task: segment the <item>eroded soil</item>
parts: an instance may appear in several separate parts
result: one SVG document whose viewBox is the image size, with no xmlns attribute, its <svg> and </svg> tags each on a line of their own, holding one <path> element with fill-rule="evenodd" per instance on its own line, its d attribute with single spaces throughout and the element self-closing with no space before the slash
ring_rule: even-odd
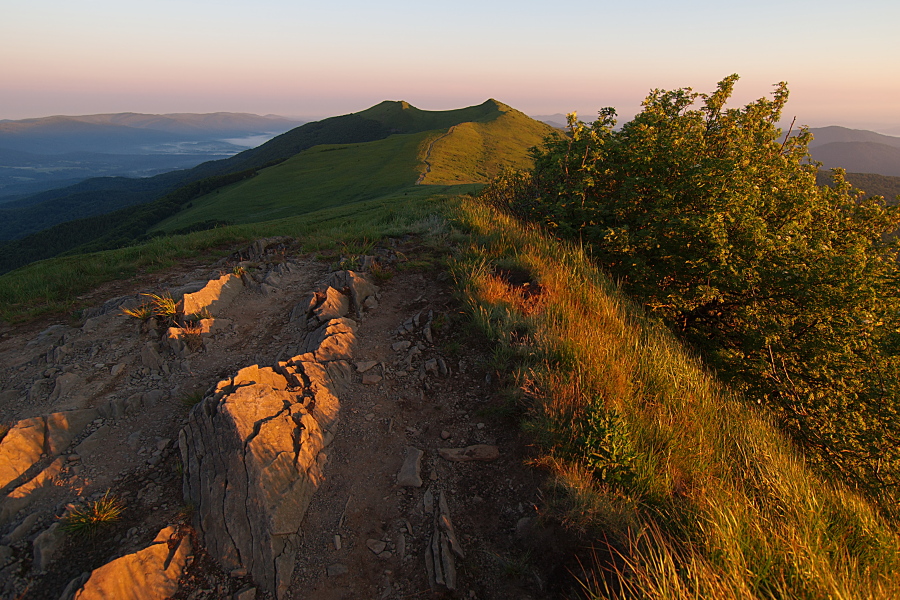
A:
<svg viewBox="0 0 900 600">
<path fill-rule="evenodd" d="M 488 370 L 489 345 L 466 327 L 446 275 L 434 270 L 411 270 L 396 262 L 386 265 L 377 304 L 360 318 L 354 361 L 362 367 L 341 399 L 341 423 L 328 452 L 325 483 L 317 490 L 304 520 L 302 545 L 287 598 L 302 599 L 452 597 L 495 599 L 555 597 L 568 583 L 563 565 L 573 551 L 571 537 L 539 520 L 541 473 L 527 465 L 528 445 L 496 388 L 496 374 Z M 259 278 L 278 269 L 268 288 L 244 289 L 232 304 L 214 316 L 228 326 L 206 340 L 204 349 L 182 357 L 170 351 L 156 333 L 115 308 L 84 323 L 42 323 L 40 327 L 7 328 L 0 339 L 0 422 L 9 423 L 58 411 L 101 406 L 115 399 L 138 408 L 116 418 L 97 418 L 63 455 L 63 469 L 52 488 L 0 528 L 0 543 L 9 549 L 5 558 L 0 553 L 0 595 L 5 598 L 58 598 L 70 580 L 117 557 L 146 546 L 165 524 L 177 524 L 190 535 L 190 507 L 182 500 L 178 433 L 191 407 L 209 387 L 247 365 L 270 366 L 290 356 L 306 332 L 304 320 L 290 321 L 293 306 L 329 274 L 329 266 L 310 257 L 282 253 L 259 260 Z M 108 491 L 126 504 L 123 518 L 92 539 L 67 534 L 44 570 L 34 562 L 34 540 L 65 513 L 67 505 L 97 498 Z M 433 507 L 443 493 L 465 556 L 457 560 L 457 590 L 431 586 L 425 569 L 425 550 L 433 529 Z M 194 558 L 181 581 L 177 598 L 225 598 L 255 585 L 246 575 L 221 572 L 196 539 Z M 121 282 L 93 292 L 98 307 L 111 298 L 174 289 L 228 273 L 240 256 L 214 265 L 182 267 L 127 287 Z M 497 445 L 500 457 L 489 462 L 450 462 L 439 456 L 439 448 L 460 448 L 475 444 Z M 422 449 L 421 487 L 398 486 L 397 476 L 410 449 Z M 160 362 L 146 358 L 146 345 L 155 345 Z M 431 336 L 422 327 L 429 319 Z"/>
</svg>

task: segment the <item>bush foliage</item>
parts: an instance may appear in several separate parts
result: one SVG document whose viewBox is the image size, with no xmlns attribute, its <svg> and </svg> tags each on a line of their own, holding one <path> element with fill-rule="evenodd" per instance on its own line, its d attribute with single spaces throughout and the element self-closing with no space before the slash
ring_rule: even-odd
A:
<svg viewBox="0 0 900 600">
<path fill-rule="evenodd" d="M 879 197 L 868 198 L 845 181 L 841 170 L 835 170 L 831 186 L 816 186 L 817 165 L 810 162 L 807 147 L 812 138 L 805 128 L 785 137 L 777 125 L 789 95 L 786 83 L 777 84 L 771 99 L 762 98 L 742 108 L 725 108 L 738 76 L 726 77 L 711 95 L 684 89 L 650 92 L 640 114 L 617 131 L 614 109 L 604 109 L 590 126 L 569 115 L 570 134 L 566 140 L 550 140 L 534 152 L 535 166 L 529 173 L 506 173 L 488 188 L 483 196 L 528 220 L 540 222 L 560 237 L 579 239 L 591 248 L 594 257 L 633 294 L 685 336 L 721 374 L 750 398 L 773 409 L 784 427 L 818 460 L 895 507 L 900 473 L 898 355 L 900 343 L 898 248 L 891 234 L 900 226 L 900 212 Z"/>
</svg>

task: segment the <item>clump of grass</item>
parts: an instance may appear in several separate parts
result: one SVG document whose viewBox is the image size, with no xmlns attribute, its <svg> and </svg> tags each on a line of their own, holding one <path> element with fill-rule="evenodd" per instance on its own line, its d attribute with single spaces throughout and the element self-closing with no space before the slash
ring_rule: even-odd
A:
<svg viewBox="0 0 900 600">
<path fill-rule="evenodd" d="M 190 393 L 185 395 L 181 400 L 183 405 L 188 408 L 191 408 L 197 404 L 202 400 L 204 396 L 204 392 L 201 388 Z"/>
<path fill-rule="evenodd" d="M 123 307 L 122 312 L 126 315 L 138 319 L 142 321 L 146 321 L 153 317 L 155 313 L 152 305 L 148 303 L 144 303 L 136 307 L 131 308 Z"/>
<path fill-rule="evenodd" d="M 125 509 L 125 505 L 119 498 L 112 496 L 108 490 L 102 498 L 91 502 L 70 512 L 65 518 L 62 526 L 63 530 L 76 535 L 90 538 L 94 537 L 114 523 L 120 520 Z"/>
<path fill-rule="evenodd" d="M 182 335 L 186 345 L 191 352 L 196 352 L 203 348 L 202 327 L 199 323 L 186 322 L 182 326 Z"/>
<path fill-rule="evenodd" d="M 380 262 L 374 261 L 369 268 L 369 272 L 376 281 L 382 282 L 390 280 L 394 274 L 391 270 L 383 266 Z"/>
<path fill-rule="evenodd" d="M 198 321 L 203 320 L 212 319 L 213 317 L 208 308 L 209 307 L 203 307 L 199 312 L 192 315 L 189 320 L 192 321 Z"/>
<path fill-rule="evenodd" d="M 159 295 L 150 293 L 144 295 L 150 298 L 150 305 L 152 308 L 154 316 L 159 318 L 168 323 L 175 323 L 178 317 L 177 304 L 170 294 L 167 293 Z"/>
</svg>

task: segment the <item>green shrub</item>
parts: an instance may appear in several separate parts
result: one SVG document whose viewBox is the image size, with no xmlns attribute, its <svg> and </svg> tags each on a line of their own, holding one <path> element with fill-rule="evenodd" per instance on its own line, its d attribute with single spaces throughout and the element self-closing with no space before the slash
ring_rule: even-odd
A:
<svg viewBox="0 0 900 600">
<path fill-rule="evenodd" d="M 556 235 L 589 243 L 594 258 L 652 311 L 660 315 L 698 349 L 727 381 L 776 412 L 781 425 L 820 462 L 876 495 L 900 485 L 900 446 L 893 441 L 900 424 L 896 400 L 900 391 L 900 315 L 898 249 L 890 234 L 900 226 L 900 211 L 879 197 L 867 198 L 844 181 L 842 171 L 835 170 L 833 186 L 816 186 L 817 165 L 809 161 L 807 129 L 783 138 L 777 125 L 788 97 L 787 85 L 777 84 L 772 99 L 760 99 L 742 108 L 725 108 L 738 76 L 725 78 L 712 94 L 697 94 L 688 89 L 651 92 L 637 117 L 616 131 L 614 109 L 604 109 L 590 127 L 570 116 L 570 138 L 546 142 L 531 173 L 503 175 L 483 196 L 520 216 L 540 222 Z"/>
</svg>

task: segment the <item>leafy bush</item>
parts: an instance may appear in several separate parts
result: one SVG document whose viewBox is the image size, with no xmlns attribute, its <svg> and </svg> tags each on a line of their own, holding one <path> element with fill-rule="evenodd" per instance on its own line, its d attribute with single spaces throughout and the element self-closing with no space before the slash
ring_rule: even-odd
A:
<svg viewBox="0 0 900 600">
<path fill-rule="evenodd" d="M 565 140 L 548 140 L 542 150 L 535 150 L 535 168 L 529 173 L 503 175 L 483 196 L 510 209 L 515 215 L 540 222 L 561 237 L 576 238 L 590 245 L 595 258 L 631 292 L 699 349 L 716 369 L 750 397 L 773 408 L 785 429 L 820 461 L 874 493 L 892 492 L 900 482 L 900 446 L 895 442 L 900 423 L 897 406 L 900 339 L 898 249 L 890 234 L 900 226 L 900 212 L 877 197 L 867 198 L 844 181 L 841 170 L 834 171 L 832 186 L 816 186 L 817 165 L 809 161 L 807 129 L 785 137 L 777 126 L 789 94 L 785 83 L 778 84 L 771 99 L 763 98 L 737 109 L 724 107 L 738 78 L 735 74 L 721 81 L 713 94 L 693 93 L 689 88 L 650 92 L 639 115 L 615 132 L 615 110 L 605 108 L 590 126 L 570 116 L 570 136 Z"/>
</svg>

